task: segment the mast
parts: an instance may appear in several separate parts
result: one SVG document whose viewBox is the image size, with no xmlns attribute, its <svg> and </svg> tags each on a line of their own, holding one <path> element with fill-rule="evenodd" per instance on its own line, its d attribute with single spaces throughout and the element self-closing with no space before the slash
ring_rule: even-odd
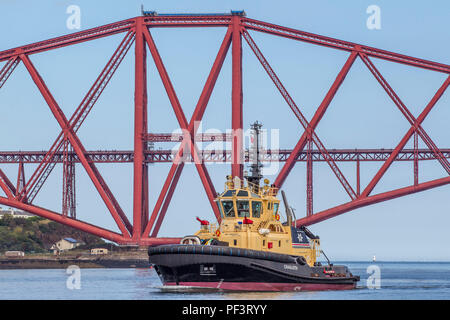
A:
<svg viewBox="0 0 450 320">
<path fill-rule="evenodd" d="M 251 146 L 249 151 L 250 165 L 250 174 L 245 177 L 247 181 L 253 184 L 258 187 L 259 187 L 262 176 L 262 169 L 263 165 L 260 160 L 260 135 L 262 124 L 256 121 L 251 125 L 251 131 L 252 141 Z"/>
</svg>

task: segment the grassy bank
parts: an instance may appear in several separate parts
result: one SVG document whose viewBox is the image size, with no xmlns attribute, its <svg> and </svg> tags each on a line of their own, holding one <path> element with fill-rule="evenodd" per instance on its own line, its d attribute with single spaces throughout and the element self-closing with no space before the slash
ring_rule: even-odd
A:
<svg viewBox="0 0 450 320">
<path fill-rule="evenodd" d="M 40 253 L 48 253 L 51 246 L 56 242 L 64 238 L 69 237 L 82 241 L 86 244 L 78 249 L 87 249 L 95 247 L 110 247 L 113 245 L 107 243 L 102 239 L 67 226 L 62 225 L 39 217 L 23 218 L 14 218 L 6 214 L 0 221 L 0 253 L 7 251 L 23 251 L 27 254 Z"/>
</svg>

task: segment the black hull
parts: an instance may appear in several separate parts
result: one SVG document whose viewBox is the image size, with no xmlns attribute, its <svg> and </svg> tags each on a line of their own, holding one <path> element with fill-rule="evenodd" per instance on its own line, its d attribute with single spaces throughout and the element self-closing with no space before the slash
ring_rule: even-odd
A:
<svg viewBox="0 0 450 320">
<path fill-rule="evenodd" d="M 165 286 L 178 286 L 204 288 L 223 290 L 274 291 L 296 291 L 354 289 L 359 277 L 351 275 L 346 266 L 323 266 L 311 267 L 304 263 L 301 258 L 288 255 L 251 250 L 214 246 L 188 245 L 166 245 L 162 246 L 149 248 L 149 262 L 154 265 L 161 280 Z"/>
</svg>

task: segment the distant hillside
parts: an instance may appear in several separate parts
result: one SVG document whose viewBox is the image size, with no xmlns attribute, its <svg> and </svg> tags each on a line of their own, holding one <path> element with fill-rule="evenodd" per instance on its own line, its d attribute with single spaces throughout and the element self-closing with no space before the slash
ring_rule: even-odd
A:
<svg viewBox="0 0 450 320">
<path fill-rule="evenodd" d="M 29 253 L 33 252 L 38 253 L 42 253 L 47 252 L 53 244 L 63 238 L 70 237 L 84 242 L 83 248 L 88 249 L 92 247 L 104 247 L 108 245 L 105 241 L 100 238 L 66 226 L 38 217 L 26 218 L 12 218 L 11 216 L 5 215 L 0 221 L 0 252 L 15 250 L 23 251 Z"/>
</svg>

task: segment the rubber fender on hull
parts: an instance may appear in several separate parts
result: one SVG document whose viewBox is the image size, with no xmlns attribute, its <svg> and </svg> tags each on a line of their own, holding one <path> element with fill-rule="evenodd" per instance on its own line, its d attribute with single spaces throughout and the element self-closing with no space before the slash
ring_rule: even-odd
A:
<svg viewBox="0 0 450 320">
<path fill-rule="evenodd" d="M 163 254 L 195 254 L 212 255 L 229 256 L 250 258 L 252 259 L 267 260 L 285 263 L 291 263 L 306 264 L 305 258 L 301 256 L 294 256 L 283 254 L 260 251 L 240 248 L 235 248 L 211 245 L 181 245 L 162 245 L 153 247 L 149 247 L 148 252 L 149 256 Z"/>
<path fill-rule="evenodd" d="M 306 265 L 307 263 L 306 259 L 302 256 L 298 256 L 300 257 L 297 257 L 296 262 L 301 265 Z"/>
</svg>

